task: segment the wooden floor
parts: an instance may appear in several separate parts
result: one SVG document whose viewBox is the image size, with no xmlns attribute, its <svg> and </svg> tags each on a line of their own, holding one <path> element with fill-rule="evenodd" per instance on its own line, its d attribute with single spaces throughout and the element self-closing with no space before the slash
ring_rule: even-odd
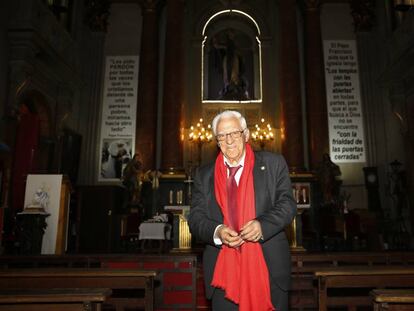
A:
<svg viewBox="0 0 414 311">
<path fill-rule="evenodd" d="M 163 254 L 111 254 L 71 255 L 55 256 L 51 255 L 37 256 L 0 256 L 0 269 L 16 269 L 56 267 L 62 268 L 66 267 L 89 268 L 140 269 L 157 270 L 159 274 L 155 283 L 155 310 L 210 310 L 209 303 L 204 297 L 204 291 L 201 256 L 201 252 L 198 250 L 185 252 L 171 252 Z M 290 306 L 289 311 L 303 311 L 318 310 L 318 285 L 315 275 L 316 271 L 345 268 L 350 269 L 361 269 L 373 267 L 406 267 L 410 269 L 414 268 L 414 252 L 363 252 L 333 253 L 313 253 L 299 252 L 292 254 L 292 288 L 290 292 Z M 369 289 L 364 289 L 360 294 L 369 295 Z M 366 308 L 363 310 L 372 310 L 372 308 Z M 349 291 L 353 295 L 356 291 Z M 348 310 L 343 308 L 338 310 Z"/>
</svg>

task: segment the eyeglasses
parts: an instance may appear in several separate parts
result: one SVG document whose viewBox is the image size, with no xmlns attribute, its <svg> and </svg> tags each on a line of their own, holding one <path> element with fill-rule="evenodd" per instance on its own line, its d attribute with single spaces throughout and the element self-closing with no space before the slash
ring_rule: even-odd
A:
<svg viewBox="0 0 414 311">
<path fill-rule="evenodd" d="M 218 141 L 222 141 L 226 140 L 229 135 L 232 139 L 237 139 L 241 137 L 242 133 L 246 130 L 237 130 L 239 131 L 235 131 L 228 133 L 224 134 L 220 134 L 216 135 L 217 142 Z"/>
</svg>

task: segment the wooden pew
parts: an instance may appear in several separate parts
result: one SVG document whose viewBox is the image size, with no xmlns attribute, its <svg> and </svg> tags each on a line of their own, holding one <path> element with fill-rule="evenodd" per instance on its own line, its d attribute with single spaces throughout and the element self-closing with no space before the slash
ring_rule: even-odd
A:
<svg viewBox="0 0 414 311">
<path fill-rule="evenodd" d="M 154 308 L 160 309 L 189 310 L 195 310 L 197 302 L 197 254 L 184 252 L 172 252 L 168 254 L 76 254 L 58 255 L 14 256 L 0 256 L 0 269 L 28 269 L 51 268 L 82 268 L 86 269 L 91 268 L 130 269 L 157 271 L 157 275 L 154 281 L 156 285 L 154 288 Z"/>
<path fill-rule="evenodd" d="M 14 269 L 0 270 L 0 290 L 11 289 L 24 289 L 77 288 L 111 288 L 113 292 L 127 289 L 144 290 L 144 297 L 121 298 L 117 298 L 113 295 L 108 299 L 108 303 L 115 305 L 118 311 L 125 307 L 141 308 L 152 311 L 154 304 L 154 292 L 153 288 L 156 271 L 130 270 L 98 269 L 88 269 L 64 268 L 62 269 L 37 269 L 33 270 L 23 269 L 16 270 Z"/>
<path fill-rule="evenodd" d="M 370 294 L 373 301 L 374 311 L 414 311 L 414 290 L 406 289 L 380 289 L 382 290 L 375 289 L 377 290 L 372 290 Z"/>
<path fill-rule="evenodd" d="M 289 309 L 291 311 L 318 310 L 318 296 L 317 285 L 315 281 L 314 272 L 326 269 L 335 269 L 345 267 L 349 267 L 364 268 L 372 266 L 380 266 L 387 267 L 391 266 L 414 267 L 414 252 L 410 251 L 402 252 L 386 251 L 380 252 L 342 252 L 320 253 L 292 252 L 292 286 L 289 295 L 290 302 Z M 366 293 L 368 297 L 368 291 Z"/>
<path fill-rule="evenodd" d="M 200 305 L 204 306 L 208 302 L 201 300 L 195 292 L 197 275 L 198 289 L 202 291 L 203 283 L 201 265 L 197 265 L 197 249 L 190 253 L 173 252 L 169 254 L 144 254 L 78 254 L 54 255 L 20 256 L 0 256 L 0 269 L 27 269 L 50 268 L 101 268 L 107 266 L 114 269 L 122 268 L 157 271 L 156 285 L 154 293 L 155 299 L 155 308 L 180 310 L 187 309 L 194 309 Z M 318 296 L 317 283 L 314 278 L 314 272 L 329 268 L 353 267 L 388 266 L 414 267 L 414 251 L 399 252 L 393 251 L 380 251 L 378 252 L 325 252 L 312 253 L 304 252 L 292 252 L 292 287 L 289 294 L 290 304 L 289 311 L 301 311 L 318 310 Z M 186 279 L 189 272 L 192 276 L 189 281 L 185 283 L 181 282 Z M 175 272 L 184 273 L 186 277 L 176 276 Z M 171 279 L 175 282 L 166 282 Z M 369 296 L 368 289 L 365 295 Z M 185 290 L 185 295 L 180 294 Z M 119 267 L 115 266 L 119 262 Z M 191 291 L 191 296 L 187 293 Z"/>
<path fill-rule="evenodd" d="M 157 277 L 154 279 L 157 285 L 154 290 L 155 300 L 154 308 L 164 310 L 196 310 L 197 306 L 197 261 L 195 256 L 183 253 L 173 256 L 147 255 L 137 260 L 133 257 L 123 256 L 117 256 L 102 258 L 101 265 L 102 268 L 120 269 L 137 269 L 144 270 L 146 269 L 157 270 Z"/>
<path fill-rule="evenodd" d="M 112 291 L 107 288 L 70 288 L 68 289 L 46 289 L 16 290 L 4 290 L 0 291 L 0 311 L 78 311 L 102 311 L 102 303 L 111 295 Z"/>
<path fill-rule="evenodd" d="M 371 300 L 369 296 L 328 296 L 328 289 L 338 288 L 343 289 L 342 292 L 346 289 L 359 288 L 382 288 L 391 287 L 414 288 L 414 267 L 380 267 L 372 266 L 370 267 L 354 267 L 327 269 L 315 271 L 314 275 L 318 280 L 318 299 L 320 311 L 326 311 L 328 306 L 347 306 L 349 310 L 355 311 L 357 306 L 367 306 L 371 305 Z"/>
</svg>

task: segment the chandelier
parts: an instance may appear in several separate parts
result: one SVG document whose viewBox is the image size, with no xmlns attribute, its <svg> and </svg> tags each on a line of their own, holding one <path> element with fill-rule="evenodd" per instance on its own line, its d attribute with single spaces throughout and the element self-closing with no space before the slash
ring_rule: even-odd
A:
<svg viewBox="0 0 414 311">
<path fill-rule="evenodd" d="M 210 123 L 207 127 L 203 125 L 203 120 L 204 119 L 200 118 L 198 124 L 197 122 L 196 126 L 191 126 L 188 138 L 189 141 L 197 144 L 198 152 L 198 165 L 200 165 L 201 164 L 202 146 L 206 143 L 212 142 L 213 136 Z"/>
<path fill-rule="evenodd" d="M 265 124 L 265 119 L 263 118 L 262 117 L 260 125 L 256 124 L 255 123 L 255 128 L 252 132 L 251 134 L 252 138 L 253 141 L 259 144 L 262 150 L 263 150 L 266 144 L 274 140 L 274 131 L 270 124 L 269 123 Z"/>
<path fill-rule="evenodd" d="M 189 140 L 195 142 L 203 144 L 203 143 L 211 141 L 213 137 L 210 123 L 206 128 L 203 124 L 203 120 L 204 119 L 200 118 L 198 123 L 197 123 L 196 127 L 192 126 L 190 127 Z"/>
</svg>

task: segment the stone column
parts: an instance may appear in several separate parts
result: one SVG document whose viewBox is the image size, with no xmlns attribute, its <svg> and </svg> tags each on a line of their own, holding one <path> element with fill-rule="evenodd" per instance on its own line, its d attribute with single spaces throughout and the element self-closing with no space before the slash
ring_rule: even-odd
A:
<svg viewBox="0 0 414 311">
<path fill-rule="evenodd" d="M 292 171 L 303 170 L 304 166 L 303 137 L 302 127 L 301 90 L 299 62 L 299 51 L 297 35 L 296 0 L 284 0 L 280 2 L 280 25 L 281 33 L 280 56 L 280 72 L 281 106 L 282 112 L 281 126 L 283 127 L 285 135 L 282 139 L 282 152 L 289 166 Z"/>
<path fill-rule="evenodd" d="M 107 20 L 109 16 L 110 2 L 90 2 L 85 3 L 85 9 L 87 18 L 86 22 L 92 32 L 84 31 L 81 39 L 82 53 L 81 51 L 82 64 L 86 64 L 82 67 L 82 79 L 85 84 L 81 91 L 81 100 L 89 105 L 80 105 L 80 131 L 82 135 L 82 146 L 80 163 L 78 181 L 79 184 L 96 184 L 99 174 L 97 159 L 100 159 L 99 140 L 100 122 L 99 118 L 102 105 L 102 93 L 103 85 L 101 82 L 104 74 L 103 70 L 105 61 L 103 53 L 106 35 L 107 24 Z"/>
<path fill-rule="evenodd" d="M 159 57 L 158 40 L 158 15 L 157 8 L 158 0 L 142 0 L 140 2 L 142 9 L 143 20 L 140 58 L 139 65 L 138 96 L 136 123 L 136 132 L 135 151 L 141 155 L 144 171 L 155 168 L 155 161 L 157 114 L 158 78 L 158 61 Z"/>
<path fill-rule="evenodd" d="M 97 159 L 100 159 L 98 148 L 99 144 L 99 130 L 100 122 L 99 118 L 102 102 L 102 75 L 104 74 L 102 69 L 104 63 L 103 52 L 106 34 L 103 32 L 94 32 L 89 35 L 85 35 L 82 41 L 85 47 L 82 56 L 85 66 L 82 71 L 86 87 L 82 89 L 81 95 L 82 101 L 90 103 L 87 105 L 81 105 L 81 123 L 80 131 L 82 135 L 82 146 L 78 180 L 79 184 L 94 184 L 97 180 L 100 173 L 98 170 Z"/>
<path fill-rule="evenodd" d="M 326 100 L 324 65 L 322 45 L 321 27 L 320 22 L 320 0 L 305 0 L 305 55 L 306 73 L 305 77 L 306 81 L 307 126 L 308 132 L 309 154 L 309 163 L 311 169 L 316 169 L 319 164 L 322 160 L 323 153 L 329 152 L 329 139 Z"/>
<path fill-rule="evenodd" d="M 166 170 L 175 170 L 183 168 L 183 142 L 180 137 L 183 124 L 183 89 L 184 57 L 183 38 L 184 0 L 167 0 L 167 19 L 165 49 L 164 74 L 163 103 L 162 120 L 162 150 L 161 169 Z"/>
<path fill-rule="evenodd" d="M 407 177 L 409 197 L 409 202 L 410 202 L 409 206 L 411 218 L 411 229 L 414 229 L 414 191 L 412 191 L 414 187 L 414 166 L 412 161 L 407 161 Z M 414 122 L 408 122 L 407 129 L 407 144 L 406 159 L 414 159 Z M 407 115 L 407 120 L 414 120 L 414 94 L 408 98 L 406 103 Z"/>
</svg>

